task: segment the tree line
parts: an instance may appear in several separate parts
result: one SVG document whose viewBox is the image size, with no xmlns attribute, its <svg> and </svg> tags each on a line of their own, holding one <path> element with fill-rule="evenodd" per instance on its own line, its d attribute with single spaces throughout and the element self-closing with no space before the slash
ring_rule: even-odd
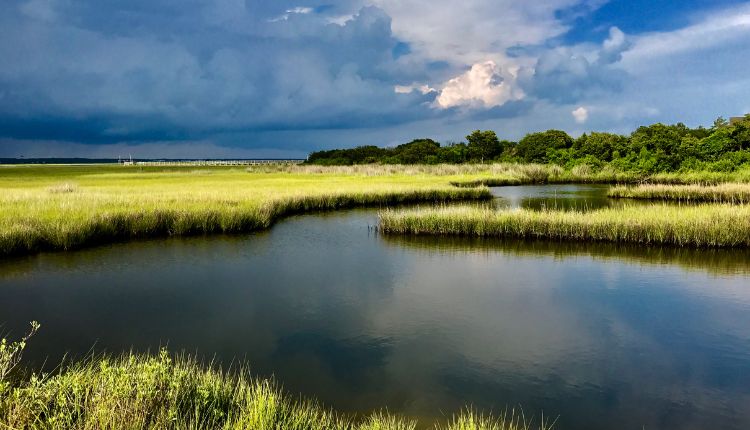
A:
<svg viewBox="0 0 750 430">
<path fill-rule="evenodd" d="M 744 117 L 730 122 L 723 118 L 718 118 L 710 128 L 701 127 L 691 128 L 681 123 L 669 125 L 659 123 L 640 127 L 628 136 L 603 132 L 591 132 L 574 139 L 562 130 L 550 130 L 528 134 L 518 141 L 501 140 L 493 130 L 475 130 L 466 137 L 466 142 L 442 144 L 429 138 L 418 139 L 394 147 L 362 146 L 349 149 L 337 149 L 314 152 L 309 155 L 307 163 L 322 165 L 344 165 L 378 163 L 383 164 L 416 164 L 513 162 L 528 163 L 550 163 L 569 168 L 584 164 L 596 168 L 608 165 L 624 171 L 639 171 L 649 173 L 685 170 L 703 170 L 727 172 L 750 166 L 750 113 Z"/>
</svg>

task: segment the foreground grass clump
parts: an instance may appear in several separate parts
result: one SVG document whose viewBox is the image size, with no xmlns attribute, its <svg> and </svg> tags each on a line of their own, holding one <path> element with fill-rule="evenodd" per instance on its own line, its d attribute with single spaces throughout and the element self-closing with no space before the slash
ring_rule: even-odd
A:
<svg viewBox="0 0 750 430">
<path fill-rule="evenodd" d="M 609 190 L 608 195 L 614 198 L 622 198 L 677 201 L 687 203 L 702 202 L 744 204 L 750 203 L 750 184 L 732 183 L 715 185 L 678 185 L 650 184 L 634 186 L 615 186 Z"/>
<path fill-rule="evenodd" d="M 101 358 L 70 366 L 53 375 L 33 375 L 27 380 L 10 382 L 7 371 L 17 364 L 24 343 L 7 344 L 4 340 L 0 353 L 0 429 L 47 429 L 51 430 L 86 429 L 162 429 L 343 430 L 414 430 L 417 422 L 396 415 L 377 413 L 358 418 L 336 413 L 312 401 L 294 399 L 282 392 L 274 382 L 266 379 L 252 379 L 243 372 L 224 372 L 216 367 L 204 366 L 189 357 L 171 357 L 164 349 L 156 356 L 125 355 L 117 359 Z M 527 430 L 531 427 L 521 416 L 503 415 L 495 419 L 466 410 L 446 426 L 444 430 Z"/>
<path fill-rule="evenodd" d="M 677 206 L 658 205 L 643 207 L 609 208 L 586 212 L 545 210 L 537 211 L 522 209 L 497 211 L 492 209 L 462 206 L 399 211 L 385 210 L 380 213 L 380 229 L 387 233 L 477 236 L 584 240 L 622 242 L 645 244 L 664 244 L 695 247 L 750 247 L 750 206 L 716 205 L 704 205 L 675 207 Z"/>
</svg>

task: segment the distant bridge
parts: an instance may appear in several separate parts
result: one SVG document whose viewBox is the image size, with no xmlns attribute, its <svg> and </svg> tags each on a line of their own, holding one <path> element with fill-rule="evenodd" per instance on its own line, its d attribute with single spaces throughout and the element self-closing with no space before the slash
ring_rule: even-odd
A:
<svg viewBox="0 0 750 430">
<path fill-rule="evenodd" d="M 121 160 L 121 165 L 154 166 L 251 166 L 255 165 L 290 164 L 300 164 L 304 162 L 304 159 L 257 159 L 255 160 L 150 160 L 146 161 L 130 160 Z"/>
</svg>

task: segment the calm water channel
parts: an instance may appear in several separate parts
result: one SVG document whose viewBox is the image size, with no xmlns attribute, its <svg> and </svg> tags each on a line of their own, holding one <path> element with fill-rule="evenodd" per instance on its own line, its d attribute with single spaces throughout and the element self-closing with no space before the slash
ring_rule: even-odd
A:
<svg viewBox="0 0 750 430">
<path fill-rule="evenodd" d="M 419 418 L 424 426 L 469 404 L 491 411 L 521 405 L 527 415 L 559 416 L 557 429 L 745 429 L 750 427 L 750 254 L 746 251 L 706 251 L 583 243 L 378 236 L 367 227 L 377 223 L 376 210 L 298 216 L 281 222 L 267 232 L 243 236 L 153 240 L 0 261 L 0 332 L 19 334 L 33 318 L 44 325 L 25 356 L 28 364 L 57 363 L 65 352 L 77 357 L 89 351 L 154 350 L 164 345 L 228 363 L 238 359 L 250 363 L 256 375 L 274 375 L 291 392 L 312 396 L 341 411 L 363 412 L 382 408 Z M 598 207 L 616 204 L 604 198 L 605 188 L 596 185 L 498 188 L 499 205 L 538 207 L 556 202 L 557 207 Z"/>
</svg>

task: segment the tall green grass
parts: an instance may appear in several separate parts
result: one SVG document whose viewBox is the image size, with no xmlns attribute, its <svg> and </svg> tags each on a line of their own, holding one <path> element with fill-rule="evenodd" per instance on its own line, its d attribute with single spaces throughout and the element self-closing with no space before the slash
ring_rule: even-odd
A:
<svg viewBox="0 0 750 430">
<path fill-rule="evenodd" d="M 750 204 L 750 184 L 734 183 L 727 183 L 714 185 L 676 185 L 654 184 L 644 184 L 636 186 L 615 186 L 608 191 L 608 195 L 613 198 L 623 198 L 674 201 L 687 203 L 704 202 L 720 203 L 743 204 Z"/>
<path fill-rule="evenodd" d="M 598 168 L 583 164 L 567 169 L 551 164 L 526 164 L 501 162 L 488 164 L 448 164 L 426 165 L 385 165 L 371 164 L 346 166 L 294 165 L 268 165 L 254 166 L 246 169 L 253 172 L 307 174 L 337 174 L 371 176 L 379 176 L 399 174 L 441 176 L 464 176 L 455 183 L 464 184 L 506 185 L 511 184 L 554 183 L 633 183 L 640 182 L 674 184 L 715 184 L 729 182 L 737 182 L 746 183 L 750 182 L 750 169 L 742 169 L 732 172 L 690 171 L 652 174 L 632 171 L 622 171 L 609 166 Z"/>
<path fill-rule="evenodd" d="M 487 188 L 460 189 L 452 186 L 442 177 L 427 175 L 358 176 L 336 173 L 249 173 L 242 169 L 199 169 L 189 168 L 160 170 L 102 166 L 86 167 L 50 167 L 21 167 L 0 169 L 0 255 L 32 253 L 44 250 L 66 250 L 119 240 L 159 236 L 243 232 L 266 228 L 281 217 L 294 213 L 358 206 L 382 206 L 414 202 L 439 202 L 492 198 Z"/>
<path fill-rule="evenodd" d="M 621 242 L 645 244 L 664 244 L 695 247 L 750 247 L 750 206 L 716 205 L 706 205 L 692 206 L 657 205 L 645 207 L 608 208 L 585 212 L 548 210 L 538 211 L 523 209 L 498 211 L 491 209 L 465 206 L 412 210 L 386 210 L 380 212 L 380 229 L 386 233 L 478 236 L 483 237 L 509 237 Z"/>
<path fill-rule="evenodd" d="M 109 166 L 0 166 L 0 256 L 32 253 L 44 250 L 65 250 L 114 241 L 159 236 L 243 232 L 266 228 L 281 217 L 293 213 L 357 206 L 385 206 L 414 202 L 441 202 L 492 198 L 485 185 L 581 182 L 627 183 L 648 180 L 678 181 L 708 180 L 700 175 L 647 177 L 608 169 L 595 170 L 585 165 L 567 171 L 555 165 L 528 165 L 501 163 L 487 165 L 331 166 L 263 166 L 247 168 L 229 167 Z M 720 177 L 711 173 L 710 181 L 727 179 L 744 180 L 742 171 Z"/>
<path fill-rule="evenodd" d="M 187 356 L 172 357 L 164 350 L 154 356 L 127 354 L 118 358 L 102 357 L 66 366 L 52 375 L 33 374 L 28 378 L 11 378 L 8 371 L 17 364 L 25 342 L 9 343 L 3 340 L 0 349 L 0 429 L 87 430 L 151 429 L 292 430 L 414 430 L 417 424 L 414 420 L 382 412 L 356 417 L 337 413 L 313 401 L 294 398 L 283 392 L 273 380 L 251 378 L 243 368 L 225 372 L 216 366 L 202 364 Z M 441 429 L 452 430 L 530 430 L 532 425 L 519 414 L 505 414 L 495 418 L 468 410 L 459 414 Z"/>
</svg>

